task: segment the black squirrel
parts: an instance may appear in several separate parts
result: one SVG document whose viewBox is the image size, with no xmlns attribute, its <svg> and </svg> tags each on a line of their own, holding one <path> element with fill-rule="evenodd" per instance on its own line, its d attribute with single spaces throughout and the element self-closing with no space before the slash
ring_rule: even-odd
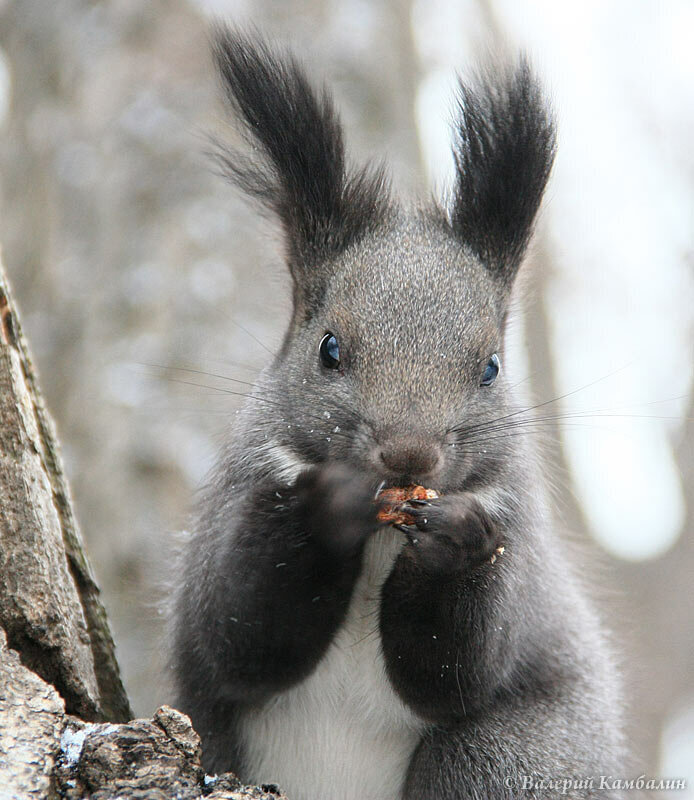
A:
<svg viewBox="0 0 694 800">
<path fill-rule="evenodd" d="M 314 90 L 297 61 L 258 38 L 219 26 L 213 35 L 213 51 L 226 94 L 254 148 L 250 157 L 226 149 L 220 156 L 230 179 L 277 216 L 285 234 L 287 264 L 293 280 L 293 316 L 279 353 L 262 373 L 207 486 L 183 560 L 173 616 L 173 670 L 179 708 L 190 714 L 202 741 L 208 771 L 233 770 L 248 782 L 278 782 L 293 800 L 350 800 L 554 797 L 562 793 L 552 781 L 575 780 L 570 797 L 614 797 L 598 776 L 619 774 L 621 755 L 619 682 L 607 642 L 548 517 L 543 479 L 532 436 L 516 435 L 531 417 L 519 412 L 503 369 L 505 328 L 515 280 L 553 162 L 556 131 L 543 94 L 525 59 L 482 72 L 475 83 L 460 83 L 454 141 L 455 185 L 447 208 L 430 201 L 412 210 L 394 200 L 382 169 L 347 167 L 341 126 L 328 93 Z M 378 488 L 416 484 L 437 490 L 439 498 L 404 502 L 405 524 L 378 524 Z"/>
</svg>

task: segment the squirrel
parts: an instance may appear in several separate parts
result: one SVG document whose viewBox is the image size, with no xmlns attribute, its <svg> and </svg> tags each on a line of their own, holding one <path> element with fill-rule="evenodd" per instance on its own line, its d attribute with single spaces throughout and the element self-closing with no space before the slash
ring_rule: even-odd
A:
<svg viewBox="0 0 694 800">
<path fill-rule="evenodd" d="M 328 91 L 314 89 L 296 57 L 275 49 L 259 36 L 218 25 L 211 40 L 225 95 L 253 148 L 252 157 L 226 147 L 218 154 L 231 181 L 279 219 L 292 283 L 292 318 L 278 354 L 262 372 L 200 499 L 194 527 L 181 561 L 172 614 L 172 669 L 178 707 L 190 715 L 201 738 L 207 771 L 232 770 L 248 783 L 277 782 L 292 800 L 437 800 L 560 796 L 553 781 L 573 780 L 571 797 L 616 797 L 595 776 L 618 774 L 622 757 L 619 674 L 606 635 L 552 523 L 536 437 L 517 435 L 521 415 L 503 368 L 505 333 L 518 273 L 554 159 L 556 138 L 554 117 L 526 57 L 482 70 L 472 82 L 459 81 L 453 147 L 455 178 L 449 200 L 409 207 L 395 198 L 383 168 L 348 166 L 339 119 Z M 416 484 L 432 489 L 438 497 L 403 500 L 404 523 L 379 522 L 378 489 Z"/>
</svg>

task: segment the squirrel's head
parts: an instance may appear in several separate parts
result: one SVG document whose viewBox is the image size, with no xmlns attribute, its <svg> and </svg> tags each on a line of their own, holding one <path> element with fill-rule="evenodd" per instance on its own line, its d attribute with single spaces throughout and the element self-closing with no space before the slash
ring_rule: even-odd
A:
<svg viewBox="0 0 694 800">
<path fill-rule="evenodd" d="M 311 464 L 330 458 L 347 459 L 389 484 L 417 482 L 443 491 L 482 479 L 507 450 L 497 435 L 484 436 L 475 426 L 503 415 L 509 401 L 503 371 L 503 338 L 512 288 L 530 236 L 554 155 L 554 128 L 539 86 L 525 60 L 483 73 L 473 85 L 459 84 L 454 144 L 455 184 L 448 204 L 405 209 L 393 199 L 382 169 L 351 169 L 346 164 L 341 126 L 326 91 L 315 92 L 292 56 L 279 56 L 262 41 L 219 27 L 214 35 L 214 52 L 226 93 L 254 149 L 251 158 L 226 149 L 219 154 L 229 178 L 277 216 L 284 230 L 287 262 L 293 282 L 293 316 L 280 353 L 260 381 L 266 400 L 255 414 L 271 417 L 272 442 L 287 464 Z"/>
</svg>

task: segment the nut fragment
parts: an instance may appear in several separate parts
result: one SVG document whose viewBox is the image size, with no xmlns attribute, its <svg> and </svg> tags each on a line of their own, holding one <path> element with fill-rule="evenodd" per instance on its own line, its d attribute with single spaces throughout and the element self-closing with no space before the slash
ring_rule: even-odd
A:
<svg viewBox="0 0 694 800">
<path fill-rule="evenodd" d="M 414 517 L 399 507 L 408 500 L 431 500 L 439 497 L 437 491 L 413 484 L 406 487 L 393 487 L 382 490 L 377 497 L 377 501 L 383 505 L 376 516 L 379 522 L 394 524 L 414 524 Z"/>
<path fill-rule="evenodd" d="M 496 563 L 497 557 L 503 554 L 505 550 L 505 546 L 500 546 L 496 548 L 495 553 L 491 555 L 490 562 L 492 564 Z"/>
</svg>

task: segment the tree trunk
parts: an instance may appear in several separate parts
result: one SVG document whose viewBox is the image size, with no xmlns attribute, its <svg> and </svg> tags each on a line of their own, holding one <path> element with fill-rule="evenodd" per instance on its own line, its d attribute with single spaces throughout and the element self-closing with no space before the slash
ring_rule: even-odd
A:
<svg viewBox="0 0 694 800">
<path fill-rule="evenodd" d="M 108 622 L 74 516 L 52 422 L 43 403 L 4 270 L 0 262 L 0 796 L 4 798 L 57 798 L 103 800 L 110 797 L 193 800 L 204 795 L 211 800 L 244 800 L 283 797 L 275 786 L 243 787 L 234 776 L 206 777 L 201 765 L 200 741 L 186 716 L 165 706 L 149 721 L 137 720 L 125 725 L 132 713 L 121 681 Z"/>
<path fill-rule="evenodd" d="M 118 670 L 111 634 L 91 568 L 86 557 L 72 507 L 53 425 L 42 399 L 3 268 L 0 263 L 0 499 L 0 575 L 0 624 L 5 630 L 9 647 L 17 651 L 23 664 L 53 686 L 64 699 L 67 712 L 89 720 L 125 721 L 132 716 Z"/>
</svg>

